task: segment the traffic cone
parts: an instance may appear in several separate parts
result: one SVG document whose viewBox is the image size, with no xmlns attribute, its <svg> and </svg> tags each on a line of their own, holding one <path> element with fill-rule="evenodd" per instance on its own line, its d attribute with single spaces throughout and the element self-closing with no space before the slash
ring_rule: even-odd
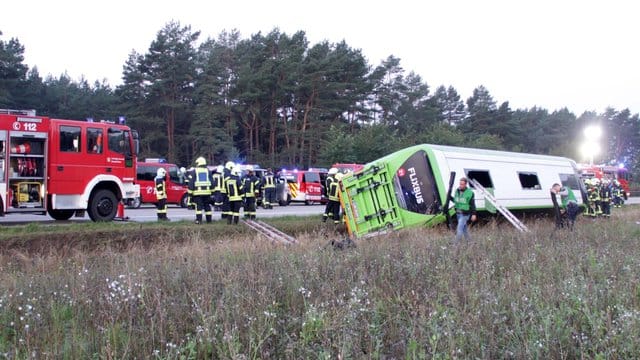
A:
<svg viewBox="0 0 640 360">
<path fill-rule="evenodd" d="M 129 217 L 126 217 L 124 213 L 124 205 L 122 201 L 119 201 L 118 204 L 116 218 L 115 216 L 114 220 L 126 221 L 129 220 Z"/>
<path fill-rule="evenodd" d="M 30 142 L 29 144 L 28 142 L 23 144 L 11 147 L 11 153 L 15 153 L 26 154 L 30 153 L 31 149 L 30 146 Z"/>
</svg>

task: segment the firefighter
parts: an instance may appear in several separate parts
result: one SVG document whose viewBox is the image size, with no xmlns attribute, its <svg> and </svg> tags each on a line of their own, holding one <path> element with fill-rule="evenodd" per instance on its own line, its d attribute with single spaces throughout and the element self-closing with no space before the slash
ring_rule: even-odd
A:
<svg viewBox="0 0 640 360">
<path fill-rule="evenodd" d="M 222 196 L 224 184 L 223 183 L 223 174 L 224 168 L 222 165 L 218 165 L 215 171 L 212 175 L 213 185 L 213 189 L 214 211 L 220 211 L 223 203 L 223 196 Z M 226 189 L 224 191 L 226 194 Z"/>
<path fill-rule="evenodd" d="M 603 179 L 600 189 L 601 206 L 602 216 L 606 217 L 610 217 L 610 207 L 612 195 L 612 190 L 610 181 L 607 179 Z"/>
<path fill-rule="evenodd" d="M 597 215 L 597 202 L 599 199 L 599 195 L 595 185 L 595 179 L 586 179 L 585 184 L 587 188 L 588 204 L 587 211 L 586 215 L 595 218 Z"/>
<path fill-rule="evenodd" d="M 613 191 L 612 197 L 613 195 L 613 203 L 614 207 L 618 208 L 621 207 L 622 203 L 623 203 L 624 191 L 621 185 L 618 181 L 619 180 L 614 180 L 613 184 L 612 193 Z"/>
<path fill-rule="evenodd" d="M 326 185 L 328 200 L 322 220 L 322 222 L 327 222 L 328 217 L 332 217 L 335 225 L 340 224 L 340 203 L 338 191 L 339 189 L 339 179 L 337 178 L 338 170 L 337 168 L 331 168 L 327 174 Z"/>
<path fill-rule="evenodd" d="M 195 204 L 195 209 L 196 217 L 195 224 L 202 224 L 202 214 L 204 213 L 207 224 L 212 222 L 212 214 L 210 205 L 210 201 L 212 181 L 210 173 L 206 165 L 206 161 L 204 157 L 198 157 L 195 162 L 196 166 L 191 173 L 191 181 L 189 182 L 189 186 L 192 192 L 192 197 Z"/>
<path fill-rule="evenodd" d="M 192 198 L 192 194 L 189 186 L 189 182 L 193 179 L 190 178 L 193 168 L 191 168 L 187 171 L 184 167 L 181 167 L 180 171 L 182 172 L 184 184 L 187 186 L 187 208 L 191 210 L 194 209 L 195 205 L 193 202 Z"/>
<path fill-rule="evenodd" d="M 167 214 L 167 203 L 166 180 L 166 170 L 163 168 L 158 168 L 156 177 L 155 178 L 155 186 L 157 215 L 158 221 L 169 221 Z"/>
<path fill-rule="evenodd" d="M 273 173 L 271 168 L 268 168 L 266 173 L 265 173 L 260 185 L 263 190 L 264 188 L 263 204 L 263 208 L 268 209 L 273 209 L 273 204 L 276 201 L 275 196 L 276 189 L 275 182 L 275 177 Z"/>
<path fill-rule="evenodd" d="M 249 170 L 242 180 L 242 187 L 244 191 L 244 217 L 251 220 L 256 218 L 256 193 L 259 189 L 260 181 L 257 176 L 255 176 L 253 171 Z"/>
<path fill-rule="evenodd" d="M 238 224 L 239 221 L 240 209 L 242 205 L 243 194 L 243 190 L 240 177 L 240 169 L 236 166 L 231 170 L 229 178 L 225 182 L 229 205 L 230 210 L 227 219 L 227 224 Z"/>
<path fill-rule="evenodd" d="M 221 218 L 224 219 L 232 216 L 230 208 L 229 198 L 229 194 L 227 192 L 227 188 L 226 183 L 231 175 L 231 170 L 235 167 L 235 163 L 231 161 L 227 161 L 224 167 L 222 174 L 222 187 L 221 192 L 222 202 L 221 209 L 222 211 Z"/>
</svg>

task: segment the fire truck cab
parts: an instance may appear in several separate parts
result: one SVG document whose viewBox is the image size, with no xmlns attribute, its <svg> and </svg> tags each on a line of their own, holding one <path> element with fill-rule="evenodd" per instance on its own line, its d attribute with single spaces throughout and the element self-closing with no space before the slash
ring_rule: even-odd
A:
<svg viewBox="0 0 640 360">
<path fill-rule="evenodd" d="M 166 172 L 166 183 L 167 203 L 172 204 L 176 204 L 185 209 L 188 205 L 187 185 L 185 184 L 184 177 L 177 165 L 164 162 L 163 159 L 149 158 L 142 162 L 138 162 L 137 167 L 137 182 L 140 186 L 140 196 L 131 203 L 130 207 L 135 208 L 139 208 L 142 203 L 151 203 L 155 204 L 157 201 L 155 190 L 155 179 L 158 168 L 164 168 Z"/>
<path fill-rule="evenodd" d="M 116 216 L 118 202 L 139 197 L 139 188 L 135 183 L 135 169 L 138 144 L 137 133 L 123 124 L 54 119 L 35 115 L 35 111 L 9 110 L 0 110 L 0 208 L 2 214 L 21 213 L 33 213 L 48 214 L 56 220 L 66 220 L 75 215 L 84 217 L 85 210 L 93 221 L 110 221 Z"/>
</svg>

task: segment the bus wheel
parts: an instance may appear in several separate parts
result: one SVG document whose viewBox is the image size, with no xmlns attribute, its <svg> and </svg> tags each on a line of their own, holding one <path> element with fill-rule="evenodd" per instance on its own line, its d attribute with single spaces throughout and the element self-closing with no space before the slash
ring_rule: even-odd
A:
<svg viewBox="0 0 640 360">
<path fill-rule="evenodd" d="M 188 206 L 188 194 L 185 193 L 181 198 L 179 204 L 181 208 L 187 208 Z"/>
<path fill-rule="evenodd" d="M 71 218 L 74 214 L 76 210 L 59 210 L 49 209 L 48 212 L 49 216 L 56 220 L 67 220 Z"/>
<path fill-rule="evenodd" d="M 98 190 L 91 198 L 90 197 L 88 211 L 89 217 L 94 221 L 112 221 L 116 214 L 118 201 L 114 193 L 105 189 Z"/>
</svg>

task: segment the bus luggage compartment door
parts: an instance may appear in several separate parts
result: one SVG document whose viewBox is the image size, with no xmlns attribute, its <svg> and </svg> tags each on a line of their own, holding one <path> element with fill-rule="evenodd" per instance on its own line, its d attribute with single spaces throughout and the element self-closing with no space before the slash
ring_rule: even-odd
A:
<svg viewBox="0 0 640 360">
<path fill-rule="evenodd" d="M 342 180 L 341 199 L 345 213 L 348 229 L 351 236 L 358 237 L 371 233 L 382 231 L 392 228 L 400 228 L 402 223 L 398 213 L 398 209 L 393 188 L 393 177 L 389 175 L 387 167 L 383 165 L 374 165 L 358 173 L 346 177 Z"/>
</svg>

